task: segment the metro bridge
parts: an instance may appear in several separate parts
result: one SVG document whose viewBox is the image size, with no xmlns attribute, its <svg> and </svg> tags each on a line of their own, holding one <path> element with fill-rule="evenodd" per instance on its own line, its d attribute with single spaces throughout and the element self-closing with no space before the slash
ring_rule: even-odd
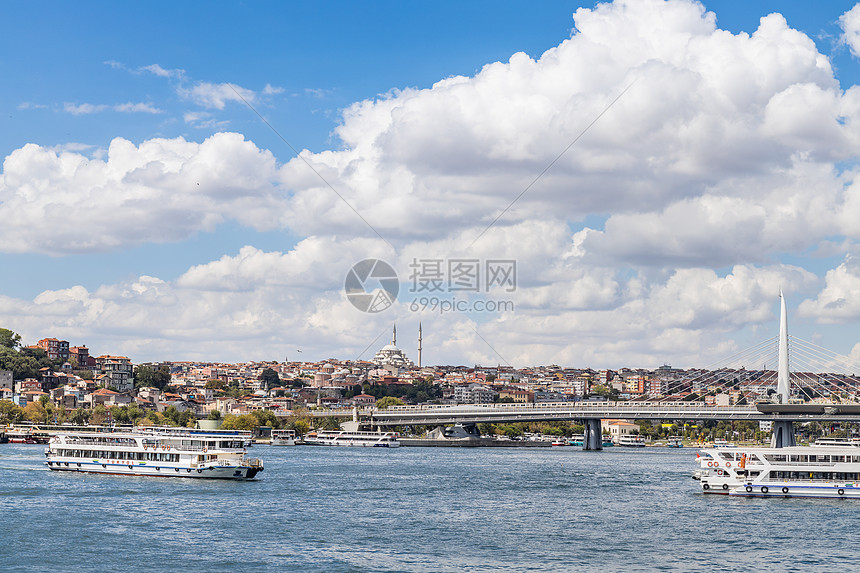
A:
<svg viewBox="0 0 860 573">
<path fill-rule="evenodd" d="M 860 422 L 860 404 L 803 404 L 793 405 L 763 404 L 756 406 L 709 406 L 699 402 L 599 402 L 581 401 L 573 402 L 515 404 L 391 406 L 385 409 L 367 408 L 358 411 L 359 418 L 375 427 L 386 427 L 416 425 L 428 425 L 529 422 L 554 421 L 581 421 L 591 419 L 642 419 L 668 421 L 685 420 L 800 422 L 823 421 Z"/>
</svg>

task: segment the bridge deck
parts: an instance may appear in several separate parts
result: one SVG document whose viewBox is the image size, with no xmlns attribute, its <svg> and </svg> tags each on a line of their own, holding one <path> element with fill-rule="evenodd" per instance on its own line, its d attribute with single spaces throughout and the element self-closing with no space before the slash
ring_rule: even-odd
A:
<svg viewBox="0 0 860 573">
<path fill-rule="evenodd" d="M 458 423 L 489 423 L 600 419 L 703 420 L 794 421 L 798 422 L 817 421 L 860 421 L 860 410 L 857 406 L 818 405 L 814 408 L 794 408 L 787 406 L 763 411 L 755 406 L 707 406 L 701 403 L 681 402 L 577 402 L 561 403 L 459 405 L 392 406 L 385 409 L 367 408 L 359 410 L 360 418 L 371 421 L 378 426 L 419 425 L 432 425 Z M 325 415 L 337 415 L 343 413 L 329 410 Z"/>
</svg>

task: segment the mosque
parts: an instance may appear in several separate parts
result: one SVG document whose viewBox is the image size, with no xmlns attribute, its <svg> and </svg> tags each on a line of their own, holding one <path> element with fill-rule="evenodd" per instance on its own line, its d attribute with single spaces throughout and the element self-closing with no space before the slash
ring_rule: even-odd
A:
<svg viewBox="0 0 860 573">
<path fill-rule="evenodd" d="M 391 371 L 395 376 L 400 372 L 414 367 L 414 363 L 408 359 L 405 352 L 396 346 L 396 323 L 393 328 L 392 339 L 391 343 L 387 345 L 377 352 L 372 361 L 376 365 L 381 368 Z M 421 367 L 422 339 L 422 329 L 419 323 L 418 350 L 418 366 Z"/>
</svg>

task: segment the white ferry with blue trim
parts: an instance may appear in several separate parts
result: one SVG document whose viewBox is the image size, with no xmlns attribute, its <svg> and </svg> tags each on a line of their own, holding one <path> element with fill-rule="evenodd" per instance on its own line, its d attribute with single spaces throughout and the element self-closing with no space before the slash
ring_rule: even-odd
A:
<svg viewBox="0 0 860 573">
<path fill-rule="evenodd" d="M 49 470 L 139 476 L 202 478 L 246 480 L 251 479 L 264 469 L 262 460 L 246 457 L 247 436 L 234 432 L 203 431 L 181 428 L 154 428 L 134 431 L 101 432 L 83 431 L 61 432 L 52 436 L 45 451 Z"/>
<path fill-rule="evenodd" d="M 762 497 L 804 497 L 860 499 L 860 447 L 827 445 L 823 446 L 796 446 L 781 448 L 712 448 L 700 450 L 697 456 L 698 466 L 692 477 L 699 480 L 703 492 L 739 496 Z"/>
</svg>

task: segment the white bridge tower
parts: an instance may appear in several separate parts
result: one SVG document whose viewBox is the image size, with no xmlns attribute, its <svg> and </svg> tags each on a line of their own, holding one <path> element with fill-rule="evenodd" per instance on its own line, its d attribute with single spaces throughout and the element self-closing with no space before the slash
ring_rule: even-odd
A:
<svg viewBox="0 0 860 573">
<path fill-rule="evenodd" d="M 778 402 L 782 404 L 788 404 L 790 392 L 787 314 L 784 296 L 780 288 L 780 322 L 778 346 L 778 356 L 777 389 L 776 397 Z M 778 448 L 796 445 L 792 421 L 774 421 L 772 425 L 772 432 L 771 447 Z"/>
</svg>

